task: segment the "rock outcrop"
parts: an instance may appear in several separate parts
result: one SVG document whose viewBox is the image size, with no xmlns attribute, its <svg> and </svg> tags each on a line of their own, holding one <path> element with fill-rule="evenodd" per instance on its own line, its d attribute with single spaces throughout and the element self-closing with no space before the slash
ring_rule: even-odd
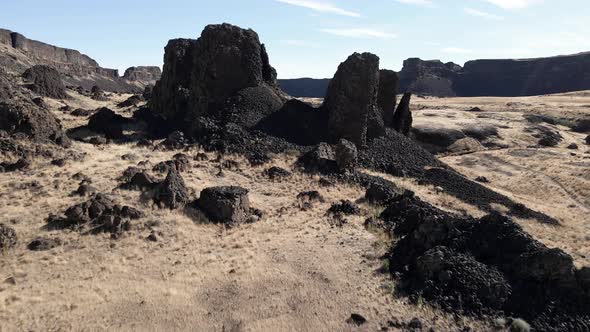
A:
<svg viewBox="0 0 590 332">
<path fill-rule="evenodd" d="M 321 109 L 328 114 L 328 129 L 329 139 L 334 143 L 343 137 L 359 146 L 365 146 L 367 141 L 367 129 L 370 117 L 379 112 L 377 105 L 377 98 L 379 86 L 379 59 L 376 55 L 369 53 L 353 53 L 347 60 L 340 64 L 334 77 L 330 83 L 326 97 Z"/>
<path fill-rule="evenodd" d="M 415 58 L 404 61 L 404 66 L 400 73 L 400 83 L 401 91 L 408 91 L 417 94 L 440 96 L 519 96 L 538 95 L 590 89 L 590 78 L 583 74 L 590 69 L 590 52 L 577 54 L 544 58 L 522 59 L 503 59 L 477 60 L 466 62 L 463 68 L 453 63 L 444 64 L 438 60 L 426 61 Z"/>
<path fill-rule="evenodd" d="M 418 58 L 411 58 L 404 61 L 402 69 L 399 74 L 400 80 L 400 90 L 403 92 L 412 92 L 416 94 L 420 94 L 444 97 L 456 96 L 456 94 L 453 88 L 453 83 L 461 67 L 451 62 L 445 64 L 438 60 L 425 61 Z"/>
<path fill-rule="evenodd" d="M 245 222 L 251 214 L 250 202 L 248 195 L 248 190 L 241 187 L 233 186 L 225 187 L 212 187 L 201 190 L 200 198 L 194 203 L 211 221 L 220 223 L 235 224 Z"/>
<path fill-rule="evenodd" d="M 410 108 L 411 93 L 405 93 L 403 96 L 393 117 L 392 123 L 392 127 L 397 131 L 401 133 L 406 136 L 408 136 L 412 127 L 413 120 L 412 115 Z"/>
<path fill-rule="evenodd" d="M 181 129 L 190 135 L 197 134 L 195 124 L 200 117 L 207 117 L 225 123 L 231 121 L 248 127 L 255 124 L 265 116 L 279 109 L 284 104 L 276 86 L 276 71 L 269 65 L 267 52 L 260 42 L 256 32 L 228 24 L 206 26 L 198 40 L 182 39 L 171 40 L 166 47 L 162 77 L 154 87 L 150 106 L 153 111 L 174 124 L 177 129 Z"/>
<path fill-rule="evenodd" d="M 65 87 L 58 71 L 51 67 L 43 65 L 36 65 L 26 70 L 23 74 L 23 78 L 30 82 L 28 86 L 32 91 L 42 96 L 58 99 L 65 99 L 68 97 L 65 91 Z"/>
<path fill-rule="evenodd" d="M 147 84 L 153 84 L 160 79 L 162 73 L 160 68 L 156 66 L 138 66 L 136 67 L 131 67 L 125 70 L 123 78 L 128 81 L 136 81 L 143 82 Z"/>
<path fill-rule="evenodd" d="M 390 127 L 393 125 L 393 120 L 397 99 L 396 100 L 399 87 L 399 79 L 397 73 L 391 70 L 382 69 L 379 73 L 379 88 L 377 102 L 380 109 L 385 126 Z"/>
</svg>

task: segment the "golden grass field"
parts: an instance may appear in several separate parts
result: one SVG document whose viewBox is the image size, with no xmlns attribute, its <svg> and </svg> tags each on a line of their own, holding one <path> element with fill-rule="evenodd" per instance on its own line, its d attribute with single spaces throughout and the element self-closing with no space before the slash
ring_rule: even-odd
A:
<svg viewBox="0 0 590 332">
<path fill-rule="evenodd" d="M 0 331 L 376 331 L 393 319 L 408 321 L 416 316 L 438 331 L 456 331 L 467 325 L 476 331 L 489 331 L 491 322 L 448 315 L 425 304 L 410 304 L 407 299 L 396 296 L 394 283 L 387 274 L 379 273 L 387 239 L 364 228 L 363 221 L 381 211 L 362 202 L 364 191 L 358 187 L 342 184 L 332 187 L 320 187 L 318 177 L 300 173 L 294 168 L 295 154 L 278 155 L 265 167 L 252 167 L 240 156 L 225 156 L 238 162 L 241 170 L 224 170 L 224 177 L 218 176 L 219 162 L 191 160 L 191 168 L 182 174 L 195 199 L 202 188 L 221 185 L 238 185 L 248 189 L 253 206 L 265 212 L 262 221 L 229 229 L 206 223 L 189 212 L 162 210 L 141 199 L 139 192 L 117 189 L 117 179 L 126 168 L 147 160 L 148 169 L 160 161 L 171 159 L 178 151 L 155 151 L 130 144 L 111 144 L 100 146 L 74 142 L 72 150 L 86 155 L 82 161 L 69 161 L 65 167 L 52 166 L 48 160 L 37 160 L 31 169 L 20 173 L 0 173 L 0 222 L 11 225 L 18 232 L 19 242 L 16 248 L 0 256 Z M 547 226 L 532 220 L 517 220 L 533 236 L 550 246 L 561 248 L 573 256 L 578 265 L 590 264 L 590 155 L 583 141 L 585 135 L 572 133 L 564 127 L 557 126 L 565 139 L 558 148 L 533 148 L 534 140 L 522 131 L 527 124 L 522 115 L 532 111 L 562 116 L 590 117 L 590 92 L 552 96 L 517 98 L 415 98 L 413 105 L 415 123 L 454 127 L 483 122 L 501 124 L 499 141 L 507 147 L 464 154 L 440 156 L 442 160 L 470 178 L 484 175 L 491 181 L 487 186 L 559 220 L 562 226 Z M 71 177 L 78 172 L 87 175 L 99 192 L 107 194 L 116 201 L 142 210 L 146 215 L 118 240 L 111 240 L 109 235 L 84 235 L 71 231 L 45 231 L 45 218 L 87 198 L 69 196 L 80 183 Z M 429 186 L 418 185 L 415 180 L 398 178 L 367 171 L 387 178 L 433 204 L 449 211 L 465 211 L 480 217 L 483 212 Z M 361 216 L 348 218 L 343 226 L 336 225 L 325 213 L 331 204 L 342 199 L 357 200 L 364 211 Z M 72 99 L 66 102 L 74 108 L 113 107 L 129 95 L 113 95 L 109 102 L 98 102 L 72 93 Z M 25 245 L 38 236 L 61 239 L 63 245 L 49 251 L 29 252 Z M 305 211 L 298 206 L 297 193 L 317 189 L 326 200 Z M 46 100 L 67 129 L 84 124 L 87 120 L 59 112 L 62 101 Z M 272 164 L 293 171 L 293 177 L 275 183 L 262 174 Z M 345 322 L 353 312 L 367 317 L 367 323 L 359 327 Z M 33 181 L 39 181 L 40 189 L 19 189 Z M 158 236 L 157 243 L 145 240 L 153 230 Z M 577 152 L 565 148 L 574 141 L 581 147 Z M 483 109 L 481 113 L 464 112 L 475 105 Z M 138 157 L 134 160 L 123 160 L 121 156 L 132 153 Z M 194 149 L 184 153 L 191 157 L 200 151 Z M 124 116 L 131 111 L 117 109 Z"/>
</svg>

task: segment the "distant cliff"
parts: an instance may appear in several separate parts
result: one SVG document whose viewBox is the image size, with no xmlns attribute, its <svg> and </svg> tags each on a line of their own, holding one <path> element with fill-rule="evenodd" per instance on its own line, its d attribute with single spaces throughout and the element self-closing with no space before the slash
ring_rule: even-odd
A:
<svg viewBox="0 0 590 332">
<path fill-rule="evenodd" d="M 404 62 L 404 66 L 400 74 L 400 81 L 401 91 L 411 91 L 418 94 L 441 96 L 524 96 L 549 94 L 590 89 L 590 53 L 578 54 L 545 58 L 519 59 L 477 60 L 467 62 L 463 68 L 452 63 L 444 64 L 439 61 L 425 61 L 418 59 L 409 59 Z"/>
<path fill-rule="evenodd" d="M 590 90 L 590 52 L 545 58 L 519 59 L 479 60 L 469 61 L 462 67 L 452 62 L 444 63 L 438 60 L 422 60 L 418 58 L 411 58 L 404 61 L 402 70 L 398 73 L 400 80 L 400 88 L 399 93 L 410 91 L 417 94 L 443 97 L 458 96 L 519 96 L 538 95 L 585 90 Z M 279 80 L 279 83 L 285 92 L 297 97 L 323 97 L 330 79 L 316 79 L 304 78 L 300 79 Z"/>
<path fill-rule="evenodd" d="M 123 76 L 124 79 L 128 81 L 149 82 L 154 82 L 160 79 L 162 72 L 160 68 L 156 66 L 140 66 L 136 67 L 131 67 L 126 70 Z"/>
<path fill-rule="evenodd" d="M 330 79 L 321 79 L 303 78 L 298 79 L 279 79 L 278 83 L 282 90 L 292 96 L 297 97 L 324 98 L 330 81 Z"/>
<path fill-rule="evenodd" d="M 20 74 L 32 66 L 39 64 L 51 66 L 58 70 L 62 74 L 65 84 L 73 86 L 81 86 L 89 90 L 95 84 L 104 90 L 125 92 L 140 91 L 145 84 L 153 84 L 156 80 L 145 81 L 125 78 L 119 76 L 118 70 L 101 67 L 94 59 L 75 50 L 55 46 L 38 41 L 29 39 L 21 34 L 4 29 L 0 29 L 0 66 L 16 74 Z M 136 67 L 140 68 L 152 68 L 150 67 Z"/>
</svg>

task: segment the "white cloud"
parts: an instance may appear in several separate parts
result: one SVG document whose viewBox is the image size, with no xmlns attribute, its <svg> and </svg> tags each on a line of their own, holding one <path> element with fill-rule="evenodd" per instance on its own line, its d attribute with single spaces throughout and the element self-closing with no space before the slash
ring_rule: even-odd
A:
<svg viewBox="0 0 590 332">
<path fill-rule="evenodd" d="M 513 9 L 521 9 L 526 8 L 539 2 L 541 1 L 539 0 L 484 0 L 486 1 L 500 7 L 504 9 L 512 10 Z"/>
<path fill-rule="evenodd" d="M 280 43 L 288 46 L 305 47 L 318 48 L 322 46 L 319 44 L 310 42 L 305 40 L 287 39 L 285 40 L 281 40 Z"/>
<path fill-rule="evenodd" d="M 369 38 L 390 39 L 397 38 L 396 34 L 385 31 L 368 28 L 335 28 L 329 29 L 320 29 L 320 31 L 330 34 L 343 37 L 360 38 Z"/>
<path fill-rule="evenodd" d="M 485 12 L 471 8 L 464 8 L 464 12 L 472 16 L 479 17 L 491 20 L 502 20 L 505 19 L 501 16 L 499 16 Z"/>
<path fill-rule="evenodd" d="M 473 50 L 455 47 L 447 47 L 442 49 L 442 52 L 446 53 L 455 54 L 470 54 L 475 52 Z"/>
<path fill-rule="evenodd" d="M 346 10 L 329 3 L 312 0 L 276 0 L 276 1 L 287 4 L 307 8 L 319 12 L 329 13 L 334 14 L 345 16 L 354 17 L 362 17 L 359 13 L 351 11 Z"/>
<path fill-rule="evenodd" d="M 433 6 L 434 4 L 432 0 L 396 0 L 397 2 L 405 4 L 417 5 L 424 6 Z"/>
</svg>

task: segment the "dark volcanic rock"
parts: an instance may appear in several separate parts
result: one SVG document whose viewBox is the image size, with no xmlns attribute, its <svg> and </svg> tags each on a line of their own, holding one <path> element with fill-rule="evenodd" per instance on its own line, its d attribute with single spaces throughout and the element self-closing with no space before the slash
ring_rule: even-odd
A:
<svg viewBox="0 0 590 332">
<path fill-rule="evenodd" d="M 443 97 L 450 97 L 456 94 L 453 87 L 453 83 L 461 68 L 461 67 L 451 62 L 445 64 L 438 60 L 425 61 L 417 58 L 411 58 L 404 61 L 402 70 L 399 74 L 400 82 L 400 92 L 410 92 L 421 95 L 429 95 Z"/>
<path fill-rule="evenodd" d="M 156 203 L 162 207 L 167 207 L 171 209 L 175 209 L 184 206 L 189 200 L 188 190 L 182 177 L 176 167 L 170 167 L 166 179 L 156 187 L 153 198 Z"/>
<path fill-rule="evenodd" d="M 124 101 L 118 104 L 117 103 L 117 107 L 122 108 L 130 107 L 134 107 L 136 106 L 143 101 L 143 97 L 139 95 L 133 95 Z"/>
<path fill-rule="evenodd" d="M 408 136 L 412 127 L 413 120 L 412 115 L 410 108 L 410 103 L 412 95 L 411 93 L 405 93 L 402 98 L 393 117 L 392 122 L 392 126 L 396 131 L 401 133 L 406 136 Z"/>
<path fill-rule="evenodd" d="M 71 115 L 76 116 L 84 117 L 89 116 L 94 113 L 90 110 L 86 110 L 84 109 L 78 108 L 70 113 Z"/>
<path fill-rule="evenodd" d="M 90 117 L 88 124 L 88 128 L 96 132 L 105 134 L 107 138 L 114 139 L 123 138 L 123 126 L 129 122 L 129 119 L 117 114 L 113 111 L 105 107 L 103 107 Z"/>
<path fill-rule="evenodd" d="M 127 182 L 122 184 L 121 188 L 125 189 L 136 190 L 149 190 L 154 188 L 158 184 L 156 180 L 150 175 L 143 171 L 139 171 L 133 175 Z"/>
<path fill-rule="evenodd" d="M 248 190 L 234 185 L 229 187 L 215 187 L 207 188 L 201 191 L 200 198 L 196 201 L 196 205 L 211 221 L 230 224 L 245 222 L 250 216 L 250 204 L 248 196 Z"/>
<path fill-rule="evenodd" d="M 354 170 L 357 164 L 358 160 L 358 152 L 357 148 L 355 144 L 345 139 L 340 139 L 334 150 L 336 163 L 340 171 L 349 171 Z"/>
<path fill-rule="evenodd" d="M 379 59 L 376 55 L 368 53 L 354 53 L 344 62 L 340 64 L 336 73 L 330 83 L 326 97 L 321 109 L 328 114 L 328 129 L 329 137 L 332 142 L 337 142 L 340 138 L 344 138 L 354 143 L 358 146 L 365 146 L 367 141 L 367 128 L 370 115 L 375 113 L 380 114 L 377 104 L 377 97 L 379 86 Z"/>
<path fill-rule="evenodd" d="M 4 224 L 0 223 L 0 251 L 2 251 L 10 249 L 16 245 L 17 241 L 17 236 L 15 230 L 10 227 Z"/>
<path fill-rule="evenodd" d="M 372 183 L 366 191 L 365 195 L 365 199 L 369 202 L 375 204 L 385 204 L 391 201 L 395 200 L 405 194 L 404 190 L 402 190 L 396 186 L 392 183 L 385 184 L 381 183 Z M 410 195 L 408 191 L 408 195 Z"/>
<path fill-rule="evenodd" d="M 396 72 L 382 69 L 379 73 L 379 88 L 377 102 L 380 109 L 385 126 L 392 127 L 397 100 L 396 101 L 399 84 L 399 79 Z"/>
<path fill-rule="evenodd" d="M 66 99 L 68 97 L 65 91 L 65 87 L 58 71 L 52 67 L 41 65 L 37 65 L 30 68 L 23 73 L 23 77 L 32 83 L 28 87 L 37 94 L 47 97 L 58 99 Z"/>
<path fill-rule="evenodd" d="M 282 106 L 282 101 L 275 87 L 276 76 L 268 61 L 268 56 L 256 33 L 251 30 L 246 30 L 228 24 L 206 26 L 198 40 L 179 39 L 170 41 L 166 47 L 164 66 L 162 77 L 154 88 L 150 106 L 154 112 L 175 124 L 177 128 L 193 135 L 193 123 L 198 117 L 205 116 L 227 121 L 227 117 L 245 121 L 243 125 L 250 126 Z"/>
<path fill-rule="evenodd" d="M 338 171 L 338 166 L 335 159 L 335 152 L 329 144 L 325 143 L 321 143 L 312 150 L 306 153 L 299 158 L 297 163 L 302 167 L 308 172 L 315 172 L 327 174 L 333 173 Z"/>
<path fill-rule="evenodd" d="M 24 134 L 30 139 L 37 142 L 52 142 L 64 146 L 69 146 L 70 142 L 66 136 L 58 119 L 49 111 L 39 108 L 35 104 L 16 101 L 12 102 L 0 102 L 0 130 L 3 130 L 12 135 L 20 133 Z"/>
<path fill-rule="evenodd" d="M 65 218 L 50 216 L 48 219 L 49 226 L 55 228 L 74 228 L 82 231 L 86 230 L 93 233 L 102 232 L 110 232 L 114 237 L 118 237 L 122 232 L 130 229 L 130 220 L 139 219 L 144 215 L 141 212 L 129 206 L 123 206 L 116 204 L 106 196 L 102 194 L 97 194 L 88 201 L 72 206 L 65 211 Z"/>
<path fill-rule="evenodd" d="M 265 169 L 265 174 L 272 180 L 278 180 L 290 177 L 292 174 L 288 171 L 282 168 L 275 166 L 273 166 L 266 170 Z"/>
<path fill-rule="evenodd" d="M 155 82 L 160 79 L 162 73 L 159 67 L 155 66 L 139 66 L 135 67 L 131 67 L 126 69 L 122 78 L 128 81 L 151 82 Z"/>
<path fill-rule="evenodd" d="M 29 160 L 25 158 L 21 158 L 14 162 L 0 162 L 0 172 L 12 172 L 29 168 L 30 164 Z"/>
<path fill-rule="evenodd" d="M 554 147 L 558 145 L 563 139 L 563 138 L 558 132 L 550 131 L 544 131 L 541 138 L 539 139 L 538 143 L 540 146 L 549 147 Z"/>
<path fill-rule="evenodd" d="M 61 241 L 58 239 L 48 238 L 44 238 L 40 237 L 35 239 L 28 244 L 27 248 L 32 251 L 43 251 L 50 250 L 57 247 L 61 245 Z"/>
<path fill-rule="evenodd" d="M 360 208 L 356 205 L 350 201 L 346 200 L 342 200 L 338 203 L 335 203 L 329 208 L 328 213 L 335 214 L 351 215 L 355 215 L 360 214 Z"/>
</svg>

